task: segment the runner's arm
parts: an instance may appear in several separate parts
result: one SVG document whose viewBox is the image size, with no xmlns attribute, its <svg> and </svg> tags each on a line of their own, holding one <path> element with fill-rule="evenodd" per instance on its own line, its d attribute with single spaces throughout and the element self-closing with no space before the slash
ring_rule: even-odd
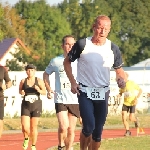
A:
<svg viewBox="0 0 150 150">
<path fill-rule="evenodd" d="M 4 67 L 5 71 L 4 69 L 4 75 L 5 85 L 2 85 L 3 90 L 10 88 L 12 85 L 11 78 L 10 80 L 8 72 Z"/>
<path fill-rule="evenodd" d="M 138 90 L 138 94 L 135 98 L 133 102 L 135 106 L 136 105 L 137 105 L 139 98 L 142 93 L 142 89 L 141 88 Z"/>
<path fill-rule="evenodd" d="M 69 56 L 67 56 L 64 60 L 64 68 L 68 78 L 69 78 L 70 83 L 72 84 L 73 82 L 73 84 L 77 82 L 76 81 L 74 78 L 72 71 L 71 62 L 69 58 Z"/>
<path fill-rule="evenodd" d="M 116 81 L 118 85 L 118 87 L 122 89 L 125 88 L 127 79 L 124 71 L 122 68 L 117 68 L 119 69 L 115 69 L 116 75 Z"/>
<path fill-rule="evenodd" d="M 23 91 L 22 89 L 24 82 L 25 79 L 23 79 L 20 81 L 19 88 L 19 94 L 24 95 L 25 95 L 24 89 Z"/>
<path fill-rule="evenodd" d="M 37 85 L 37 88 L 36 88 L 38 92 L 42 95 L 46 95 L 46 90 L 45 86 L 44 81 L 38 78 L 38 82 L 39 88 Z"/>
<path fill-rule="evenodd" d="M 80 55 L 84 49 L 86 43 L 86 39 L 82 39 L 78 41 L 72 46 L 72 47 L 67 56 L 64 60 L 64 68 L 68 78 L 69 78 L 70 84 L 71 82 L 71 92 L 74 94 L 78 93 L 77 94 L 79 95 L 80 94 L 79 91 L 79 85 L 77 84 L 72 72 L 71 62 L 73 62 L 80 57 Z"/>
<path fill-rule="evenodd" d="M 137 99 L 141 96 L 142 92 L 142 91 L 141 87 L 138 91 Z"/>
<path fill-rule="evenodd" d="M 118 46 L 112 43 L 111 47 L 114 53 L 114 61 L 113 68 L 115 69 L 116 75 L 116 80 L 119 88 L 124 88 L 126 84 L 126 75 L 122 67 L 123 63 L 122 59 L 121 52 Z"/>
<path fill-rule="evenodd" d="M 43 74 L 43 79 L 47 92 L 51 92 L 52 91 L 50 85 L 49 75 L 50 74 L 46 73 L 46 70 Z"/>
<path fill-rule="evenodd" d="M 53 93 L 54 93 L 50 86 L 49 74 L 50 76 L 54 71 L 55 73 L 55 61 L 53 58 L 49 63 L 45 70 L 43 74 L 43 80 L 47 91 L 49 96 L 47 97 L 51 97 L 50 94 Z"/>
<path fill-rule="evenodd" d="M 47 67 L 44 73 L 43 74 L 43 79 L 47 92 L 47 97 L 48 99 L 52 99 L 53 98 L 52 94 L 54 94 L 54 91 L 51 89 L 50 84 L 49 76 L 53 71 L 54 73 L 54 68 L 52 67 L 51 62 L 50 63 Z"/>
<path fill-rule="evenodd" d="M 115 69 L 116 75 L 116 80 L 117 80 L 121 78 L 125 80 L 126 80 L 126 76 L 124 71 L 122 67 L 121 68 Z"/>
</svg>

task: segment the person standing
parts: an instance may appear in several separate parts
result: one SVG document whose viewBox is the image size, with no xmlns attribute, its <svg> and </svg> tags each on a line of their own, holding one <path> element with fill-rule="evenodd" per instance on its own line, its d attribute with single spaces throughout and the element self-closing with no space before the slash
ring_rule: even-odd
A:
<svg viewBox="0 0 150 150">
<path fill-rule="evenodd" d="M 1 139 L 3 128 L 3 124 L 4 110 L 4 90 L 6 90 L 12 86 L 12 83 L 8 73 L 8 70 L 4 67 L 0 65 L 0 137 Z M 5 81 L 5 83 L 2 82 Z"/>
<path fill-rule="evenodd" d="M 129 120 L 134 122 L 135 123 L 135 127 L 138 128 L 139 124 L 138 126 L 138 121 L 136 117 L 135 116 L 135 112 L 136 106 L 138 102 L 139 97 L 141 96 L 142 90 L 134 81 L 130 80 L 128 80 L 129 75 L 127 74 L 129 73 L 125 73 L 126 75 L 126 85 L 125 87 L 120 89 L 120 93 L 119 94 L 121 97 L 123 93 L 124 95 L 124 102 L 122 108 L 122 119 L 124 126 L 126 130 L 125 134 L 123 135 L 125 136 L 129 136 L 131 135 L 131 131 L 129 129 L 129 123 L 127 121 L 127 117 L 129 111 Z"/>
<path fill-rule="evenodd" d="M 39 118 L 42 112 L 42 100 L 40 99 L 40 95 L 46 95 L 46 89 L 44 83 L 44 82 L 42 79 L 35 77 L 36 67 L 32 64 L 28 64 L 25 68 L 27 76 L 27 78 L 21 80 L 20 83 L 19 88 L 19 92 L 22 96 L 23 94 L 23 100 L 21 106 L 21 117 L 22 131 L 24 136 L 23 149 L 25 150 L 28 148 L 29 138 L 30 137 L 31 137 L 32 143 L 31 149 L 34 150 L 36 150 L 36 145 L 38 133 L 37 128 Z"/>
<path fill-rule="evenodd" d="M 92 150 L 98 150 L 101 144 L 101 137 L 106 118 L 108 111 L 108 104 L 110 77 L 110 70 L 112 65 L 116 73 L 117 83 L 120 88 L 125 86 L 124 78 L 126 77 L 122 68 L 122 63 L 123 65 L 121 54 L 119 47 L 109 40 L 107 38 L 111 28 L 111 21 L 109 17 L 104 15 L 99 15 L 95 20 L 93 26 L 93 36 L 78 40 L 73 46 L 64 61 L 64 67 L 67 75 L 71 83 L 71 89 L 72 93 L 76 94 L 77 92 L 78 96 L 80 114 L 82 119 L 83 127 L 82 131 L 80 135 L 80 150 L 86 150 L 90 142 L 91 137 L 92 135 Z M 78 59 L 77 70 L 77 82 L 72 74 L 71 63 Z"/>
<path fill-rule="evenodd" d="M 62 150 L 65 146 L 67 150 L 71 150 L 73 143 L 75 135 L 75 130 L 77 119 L 80 116 L 79 111 L 79 106 L 78 102 L 77 95 L 72 94 L 70 90 L 71 90 L 71 86 L 68 78 L 65 73 L 63 63 L 64 59 L 67 55 L 73 45 L 74 45 L 75 41 L 74 37 L 71 35 L 65 35 L 62 40 L 62 44 L 63 54 L 59 56 L 52 59 L 49 64 L 46 68 L 44 73 L 43 74 L 43 80 L 44 80 L 47 91 L 47 96 L 50 100 L 54 94 L 55 109 L 59 125 L 58 130 L 58 139 L 59 143 L 58 146 L 58 150 Z M 51 75 L 54 71 L 55 73 L 55 91 L 52 90 L 50 86 L 49 75 Z M 77 63 L 75 61 L 72 65 L 74 77 L 76 77 L 77 65 L 76 67 Z"/>
</svg>

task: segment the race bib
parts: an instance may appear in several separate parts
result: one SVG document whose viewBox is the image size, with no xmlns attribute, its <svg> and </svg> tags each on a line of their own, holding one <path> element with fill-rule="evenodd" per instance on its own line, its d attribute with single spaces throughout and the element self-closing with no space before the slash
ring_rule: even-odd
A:
<svg viewBox="0 0 150 150">
<path fill-rule="evenodd" d="M 105 100 L 105 89 L 103 88 L 91 88 L 87 87 L 86 89 L 87 95 L 87 97 L 93 100 Z"/>
<path fill-rule="evenodd" d="M 29 101 L 31 103 L 36 102 L 34 101 L 38 100 L 38 96 L 36 95 L 29 95 L 25 96 L 25 101 Z"/>
<path fill-rule="evenodd" d="M 71 84 L 69 80 L 60 79 L 62 80 L 60 80 L 61 84 L 61 89 L 71 89 Z"/>
<path fill-rule="evenodd" d="M 132 93 L 128 91 L 129 92 L 124 92 L 124 98 L 128 98 L 133 96 L 133 94 Z"/>
</svg>

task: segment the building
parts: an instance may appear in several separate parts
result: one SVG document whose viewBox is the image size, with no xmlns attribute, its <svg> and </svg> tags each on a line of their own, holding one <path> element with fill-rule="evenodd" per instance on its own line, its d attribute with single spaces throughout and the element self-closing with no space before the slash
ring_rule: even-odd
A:
<svg viewBox="0 0 150 150">
<path fill-rule="evenodd" d="M 141 67 L 145 68 L 150 67 L 150 58 L 146 59 L 136 64 L 135 64 L 132 66 L 130 67 Z"/>
<path fill-rule="evenodd" d="M 2 40 L 0 43 L 0 64 L 4 66 L 6 66 L 7 59 L 8 60 L 10 60 L 15 59 L 13 55 L 14 54 L 20 50 L 20 48 L 24 50 L 28 53 L 30 53 L 29 49 L 28 49 L 22 41 L 18 38 L 9 38 Z M 22 63 L 20 62 L 18 62 L 21 67 Z"/>
</svg>

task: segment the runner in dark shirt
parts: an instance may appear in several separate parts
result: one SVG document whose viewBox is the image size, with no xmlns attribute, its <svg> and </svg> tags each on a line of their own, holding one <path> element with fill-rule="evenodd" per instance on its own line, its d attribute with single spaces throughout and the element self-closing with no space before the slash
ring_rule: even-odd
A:
<svg viewBox="0 0 150 150">
<path fill-rule="evenodd" d="M 12 83 L 9 77 L 8 70 L 4 67 L 0 65 L 0 137 L 1 137 L 3 129 L 3 124 L 4 110 L 4 90 L 5 90 L 10 87 L 11 87 Z M 6 82 L 3 82 L 4 81 Z"/>
<path fill-rule="evenodd" d="M 23 149 L 26 150 L 28 147 L 29 140 L 29 136 L 31 137 L 32 143 L 31 148 L 32 150 L 36 150 L 36 146 L 35 145 L 37 141 L 38 132 L 37 129 L 38 122 L 42 112 L 42 100 L 40 99 L 40 95 L 46 95 L 46 89 L 44 83 L 44 82 L 42 79 L 35 77 L 36 67 L 32 64 L 28 64 L 25 68 L 27 76 L 27 78 L 21 80 L 19 87 L 19 93 L 24 96 L 23 99 L 21 107 L 21 117 L 22 131 L 24 135 Z"/>
</svg>

